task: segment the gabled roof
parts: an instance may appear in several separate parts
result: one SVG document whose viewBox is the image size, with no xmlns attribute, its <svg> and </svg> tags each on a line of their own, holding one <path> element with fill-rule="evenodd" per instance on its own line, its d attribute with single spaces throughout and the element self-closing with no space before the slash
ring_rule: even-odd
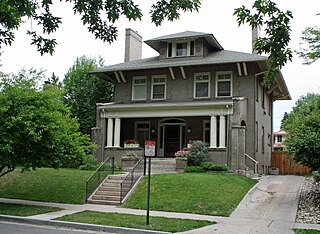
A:
<svg viewBox="0 0 320 234">
<path fill-rule="evenodd" d="M 213 35 L 213 34 L 204 33 L 200 32 L 188 31 L 184 31 L 186 32 L 182 32 L 163 36 L 144 41 L 147 44 L 154 49 L 159 52 L 161 42 L 169 42 L 183 40 L 187 39 L 190 40 L 201 38 L 203 38 L 206 40 L 213 50 L 223 50 L 223 48 Z"/>
</svg>

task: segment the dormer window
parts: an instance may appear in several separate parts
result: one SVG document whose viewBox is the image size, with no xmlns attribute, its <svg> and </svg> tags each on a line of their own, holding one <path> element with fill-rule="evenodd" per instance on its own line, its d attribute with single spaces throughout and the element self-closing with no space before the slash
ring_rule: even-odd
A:
<svg viewBox="0 0 320 234">
<path fill-rule="evenodd" d="M 176 57 L 189 56 L 193 56 L 195 53 L 195 42 L 193 41 L 185 41 L 181 42 L 172 42 L 168 43 L 168 57 Z"/>
</svg>

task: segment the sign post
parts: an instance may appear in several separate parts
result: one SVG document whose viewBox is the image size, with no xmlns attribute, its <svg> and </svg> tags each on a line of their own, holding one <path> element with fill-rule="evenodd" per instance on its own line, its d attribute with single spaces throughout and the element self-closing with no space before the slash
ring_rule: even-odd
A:
<svg viewBox="0 0 320 234">
<path fill-rule="evenodd" d="M 151 157 L 154 157 L 155 155 L 155 141 L 145 141 L 145 156 L 148 157 L 148 184 L 147 201 L 147 212 L 146 221 L 146 225 L 149 225 L 149 220 L 150 202 L 150 186 L 151 168 Z"/>
</svg>

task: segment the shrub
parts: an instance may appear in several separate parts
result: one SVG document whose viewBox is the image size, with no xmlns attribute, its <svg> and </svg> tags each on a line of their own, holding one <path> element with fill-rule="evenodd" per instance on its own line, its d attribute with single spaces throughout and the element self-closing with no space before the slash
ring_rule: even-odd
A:
<svg viewBox="0 0 320 234">
<path fill-rule="evenodd" d="M 314 171 L 313 170 L 312 175 L 315 180 L 315 181 L 319 182 L 320 180 L 320 172 L 318 171 Z"/>
<path fill-rule="evenodd" d="M 204 167 L 198 166 L 188 166 L 185 168 L 185 172 L 188 173 L 195 173 L 204 172 L 206 171 L 202 168 Z"/>
<path fill-rule="evenodd" d="M 215 164 L 211 162 L 203 162 L 202 161 L 201 166 L 205 171 L 227 171 L 229 170 L 228 167 L 222 164 Z"/>
<path fill-rule="evenodd" d="M 208 147 L 206 143 L 201 141 L 193 141 L 190 148 L 190 152 L 188 155 L 188 165 L 191 166 L 200 166 L 201 163 L 207 160 L 208 156 Z"/>
</svg>

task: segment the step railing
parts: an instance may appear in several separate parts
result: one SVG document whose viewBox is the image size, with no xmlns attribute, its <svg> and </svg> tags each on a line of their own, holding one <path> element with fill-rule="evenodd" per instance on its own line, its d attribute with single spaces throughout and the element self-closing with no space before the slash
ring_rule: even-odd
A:
<svg viewBox="0 0 320 234">
<path fill-rule="evenodd" d="M 86 181 L 86 201 L 87 203 L 88 199 L 94 192 L 98 187 L 104 180 L 108 175 L 113 174 L 114 174 L 115 170 L 115 168 L 114 157 L 108 157 L 105 161 L 100 164 L 100 165 L 93 174 L 88 177 Z"/>
<path fill-rule="evenodd" d="M 123 201 L 127 195 L 133 187 L 140 177 L 144 175 L 145 173 L 145 165 L 146 165 L 145 161 L 146 161 L 144 157 L 141 157 L 137 163 L 134 166 L 128 173 L 124 179 L 122 181 L 120 185 L 120 203 L 122 204 Z"/>
<path fill-rule="evenodd" d="M 255 174 L 258 172 L 258 164 L 260 163 L 253 158 L 247 154 L 245 152 L 244 156 L 245 154 L 245 161 L 246 163 L 248 158 L 254 165 L 253 168 L 254 175 Z M 246 164 L 247 166 L 247 163 Z"/>
</svg>

